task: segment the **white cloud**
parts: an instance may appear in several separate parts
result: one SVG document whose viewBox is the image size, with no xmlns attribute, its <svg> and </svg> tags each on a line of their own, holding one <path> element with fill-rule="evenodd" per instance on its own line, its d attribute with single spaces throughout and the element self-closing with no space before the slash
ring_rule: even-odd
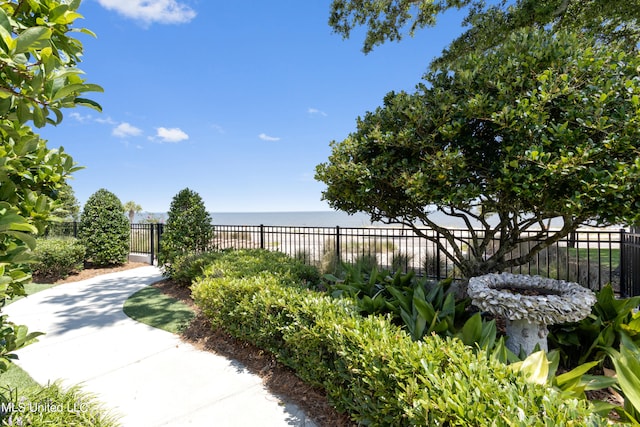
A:
<svg viewBox="0 0 640 427">
<path fill-rule="evenodd" d="M 126 122 L 123 122 L 117 126 L 113 129 L 112 134 L 113 135 L 120 138 L 132 137 L 133 136 L 138 136 L 142 134 L 142 130 Z"/>
<path fill-rule="evenodd" d="M 261 140 L 273 142 L 274 141 L 278 141 L 282 138 L 277 137 L 273 137 L 268 135 L 264 133 L 262 133 L 258 136 Z"/>
<path fill-rule="evenodd" d="M 96 122 L 102 124 L 115 125 L 119 122 L 117 122 L 110 117 L 105 117 L 107 118 L 96 118 L 95 120 Z"/>
<path fill-rule="evenodd" d="M 90 115 L 83 115 L 77 112 L 73 112 L 69 114 L 69 117 L 74 119 L 79 122 L 84 123 L 85 123 L 92 120 L 92 116 Z"/>
<path fill-rule="evenodd" d="M 141 21 L 147 24 L 157 23 L 166 24 L 178 24 L 190 22 L 196 16 L 196 12 L 186 4 L 173 0 L 98 0 L 98 3 L 108 10 L 112 10 L 117 12 L 125 17 Z"/>
<path fill-rule="evenodd" d="M 307 112 L 311 115 L 319 115 L 325 117 L 328 115 L 325 112 L 315 108 L 308 108 Z"/>
<path fill-rule="evenodd" d="M 185 132 L 178 128 L 167 128 L 161 127 L 157 129 L 156 139 L 157 137 L 163 142 L 176 143 L 185 140 L 189 139 L 189 136 Z"/>
</svg>

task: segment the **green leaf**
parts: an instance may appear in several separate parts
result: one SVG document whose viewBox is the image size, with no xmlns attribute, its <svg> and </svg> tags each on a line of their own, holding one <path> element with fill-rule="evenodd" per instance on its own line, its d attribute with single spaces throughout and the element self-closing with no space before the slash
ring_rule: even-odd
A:
<svg viewBox="0 0 640 427">
<path fill-rule="evenodd" d="M 27 102 L 23 100 L 19 100 L 17 103 L 17 116 L 20 123 L 25 123 L 29 120 L 31 119 L 32 115 L 31 111 Z"/>
<path fill-rule="evenodd" d="M 424 300 L 418 298 L 414 295 L 413 303 L 418 315 L 430 323 L 434 320 L 436 316 L 436 312 L 431 304 Z"/>
<path fill-rule="evenodd" d="M 76 97 L 74 101 L 76 105 L 80 105 L 95 109 L 96 110 L 100 112 L 103 112 L 102 108 L 100 104 L 92 100 L 84 98 Z"/>
<path fill-rule="evenodd" d="M 585 374 L 593 367 L 598 365 L 599 361 L 592 361 L 594 362 L 585 363 L 575 368 L 570 371 L 560 375 L 556 376 L 555 381 L 560 388 L 567 383 L 571 381 L 579 379 Z"/>
<path fill-rule="evenodd" d="M 51 29 L 44 27 L 31 27 L 20 34 L 16 39 L 15 53 L 23 53 L 28 51 L 29 49 L 42 47 L 44 41 L 48 41 L 51 37 L 52 33 Z"/>
<path fill-rule="evenodd" d="M 36 239 L 31 235 L 22 232 L 16 231 L 6 231 L 5 234 L 10 235 L 20 240 L 26 244 L 31 250 L 34 250 L 36 246 Z"/>
<path fill-rule="evenodd" d="M 497 333 L 496 320 L 492 320 L 488 322 L 483 322 L 482 330 L 482 334 L 479 343 L 480 348 L 487 350 L 489 350 L 493 348 L 495 344 Z"/>
<path fill-rule="evenodd" d="M 549 367 L 549 363 L 544 351 L 538 351 L 530 355 L 523 361 L 510 365 L 514 370 L 519 371 L 524 374 L 525 377 L 528 381 L 536 384 L 545 385 L 547 382 Z"/>
<path fill-rule="evenodd" d="M 104 92 L 104 90 L 101 86 L 94 84 L 77 83 L 73 84 L 69 84 L 62 87 L 54 94 L 53 99 L 54 100 L 62 99 L 71 94 L 91 91 L 96 92 Z"/>
<path fill-rule="evenodd" d="M 2 48 L 7 55 L 14 51 L 16 43 L 15 39 L 12 36 L 12 29 L 7 29 L 3 26 L 0 26 L 0 40 L 3 44 Z"/>
<path fill-rule="evenodd" d="M 34 106 L 33 111 L 33 121 L 35 126 L 39 128 L 43 128 L 46 124 L 45 115 L 42 109 L 37 106 Z"/>
<path fill-rule="evenodd" d="M 0 232 L 13 231 L 37 232 L 37 228 L 26 221 L 22 216 L 12 213 L 6 213 L 1 215 L 0 216 Z"/>
<path fill-rule="evenodd" d="M 636 411 L 640 411 L 640 349 L 629 339 L 623 334 L 622 342 L 619 352 L 612 350 L 610 352 L 612 361 L 614 365 L 618 381 L 626 400 L 634 407 Z"/>
<path fill-rule="evenodd" d="M 460 337 L 463 342 L 467 345 L 472 346 L 479 341 L 482 333 L 482 321 L 480 313 L 477 313 L 467 320 L 463 326 Z"/>
<path fill-rule="evenodd" d="M 585 386 L 585 390 L 601 390 L 613 386 L 618 383 L 616 378 L 600 375 L 583 375 L 582 381 Z"/>
<path fill-rule="evenodd" d="M 10 33 L 11 31 L 12 33 L 11 23 L 10 25 L 9 19 L 4 10 L 5 9 L 0 8 L 0 27 L 1 27 L 6 31 Z"/>
</svg>

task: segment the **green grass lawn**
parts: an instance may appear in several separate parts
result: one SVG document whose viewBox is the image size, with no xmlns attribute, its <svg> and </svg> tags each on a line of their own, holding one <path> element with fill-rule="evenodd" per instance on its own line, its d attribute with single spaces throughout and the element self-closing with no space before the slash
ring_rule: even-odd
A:
<svg viewBox="0 0 640 427">
<path fill-rule="evenodd" d="M 189 323 L 195 315 L 194 310 L 190 308 L 187 304 L 165 295 L 155 287 L 150 286 L 140 290 L 131 296 L 125 303 L 123 309 L 128 316 L 135 320 L 153 327 L 158 328 L 173 333 L 180 333 Z"/>
<path fill-rule="evenodd" d="M 12 363 L 11 363 L 8 370 L 0 375 L 0 389 L 11 388 L 25 389 L 32 387 L 38 387 L 38 384 L 28 373 L 18 366 Z"/>
<path fill-rule="evenodd" d="M 603 248 L 599 250 L 598 248 L 568 248 L 569 259 L 582 261 L 586 262 L 588 259 L 590 263 L 599 263 L 603 268 L 615 270 L 620 264 L 620 248 L 612 249 L 607 249 Z"/>
</svg>

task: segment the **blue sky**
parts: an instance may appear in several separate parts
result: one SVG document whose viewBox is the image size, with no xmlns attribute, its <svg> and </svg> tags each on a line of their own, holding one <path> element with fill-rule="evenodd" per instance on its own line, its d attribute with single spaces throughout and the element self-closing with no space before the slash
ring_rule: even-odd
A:
<svg viewBox="0 0 640 427">
<path fill-rule="evenodd" d="M 392 90 L 413 90 L 431 61 L 460 31 L 460 14 L 450 13 L 441 18 L 436 28 L 421 30 L 415 38 L 386 44 L 366 56 L 361 52 L 362 32 L 345 41 L 327 25 L 331 0 L 282 0 L 242 2 L 209 0 L 84 0 L 79 11 L 85 17 L 75 25 L 93 30 L 98 38 L 79 36 L 86 49 L 81 67 L 88 82 L 101 85 L 106 92 L 90 96 L 104 107 L 102 114 L 88 108 L 67 109 L 62 124 L 39 130 L 52 148 L 63 146 L 84 169 L 74 174 L 71 184 L 81 205 L 96 190 L 106 187 L 124 202 L 134 200 L 147 212 L 166 212 L 174 195 L 186 186 L 200 194 L 210 212 L 316 211 L 330 209 L 320 198 L 324 185 L 314 180 L 314 167 L 328 159 L 331 140 L 341 141 L 355 128 L 356 118 L 380 105 L 385 94 Z"/>
</svg>

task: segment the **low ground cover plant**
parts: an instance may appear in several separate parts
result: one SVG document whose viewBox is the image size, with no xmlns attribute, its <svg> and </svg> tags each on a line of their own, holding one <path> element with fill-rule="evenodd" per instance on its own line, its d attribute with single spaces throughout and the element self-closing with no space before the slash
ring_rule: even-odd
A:
<svg viewBox="0 0 640 427">
<path fill-rule="evenodd" d="M 4 426 L 72 426 L 95 427 L 115 427 L 119 425 L 115 417 L 108 413 L 104 409 L 94 396 L 83 391 L 77 386 L 65 390 L 60 384 L 54 383 L 43 387 L 38 385 L 20 389 L 10 388 L 0 388 L 0 423 Z"/>
<path fill-rule="evenodd" d="M 607 421 L 595 414 L 588 401 L 570 398 L 560 390 L 529 381 L 521 372 L 510 368 L 482 350 L 474 351 L 457 338 L 429 335 L 416 341 L 400 326 L 393 323 L 391 314 L 362 316 L 353 298 L 336 299 L 312 289 L 293 260 L 280 254 L 276 255 L 263 251 L 236 251 L 208 255 L 210 263 L 192 286 L 194 299 L 215 326 L 223 327 L 234 336 L 244 339 L 272 352 L 284 363 L 294 369 L 307 382 L 324 388 L 336 408 L 350 414 L 354 421 L 367 425 L 548 425 L 606 425 Z M 274 264 L 270 257 L 278 257 Z"/>
</svg>

